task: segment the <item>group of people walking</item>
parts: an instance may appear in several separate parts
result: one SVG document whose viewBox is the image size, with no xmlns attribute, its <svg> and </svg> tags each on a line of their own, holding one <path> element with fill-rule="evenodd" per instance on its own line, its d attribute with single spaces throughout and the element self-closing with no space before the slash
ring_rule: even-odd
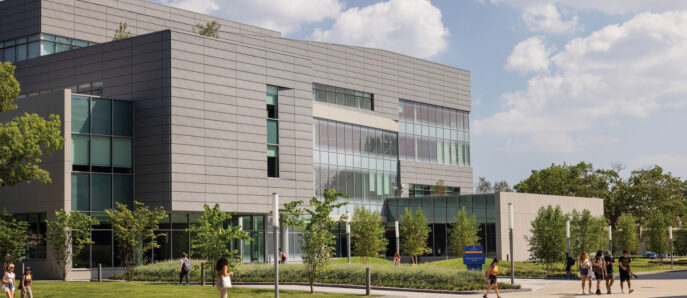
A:
<svg viewBox="0 0 687 298">
<path fill-rule="evenodd" d="M 588 294 L 592 294 L 592 277 L 596 278 L 596 295 L 602 294 L 601 287 L 601 281 L 605 281 L 606 290 L 607 294 L 611 294 L 615 278 L 613 268 L 616 262 L 609 250 L 604 254 L 600 249 L 592 259 L 585 251 L 578 258 L 581 281 L 582 293 L 586 295 L 585 288 L 588 284 Z M 627 282 L 628 294 L 634 291 L 631 287 L 631 276 L 632 278 L 631 261 L 628 251 L 624 250 L 622 256 L 618 258 L 618 268 L 620 279 L 620 283 L 621 293 L 624 293 L 624 283 Z"/>
<path fill-rule="evenodd" d="M 5 264 L 3 270 L 4 272 L 2 278 L 2 290 L 5 294 L 7 298 L 14 298 L 16 293 L 16 277 L 14 272 L 15 268 L 14 264 L 10 262 Z M 21 291 L 21 297 L 24 298 L 24 297 L 33 298 L 32 289 L 32 280 L 31 267 L 26 267 L 23 273 L 18 287 Z"/>
</svg>

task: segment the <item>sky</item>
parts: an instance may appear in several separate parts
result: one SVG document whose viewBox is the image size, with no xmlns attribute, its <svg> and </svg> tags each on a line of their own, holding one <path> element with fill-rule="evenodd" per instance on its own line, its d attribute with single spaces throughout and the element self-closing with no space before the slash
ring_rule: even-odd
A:
<svg viewBox="0 0 687 298">
<path fill-rule="evenodd" d="M 687 1 L 662 0 L 367 0 L 153 0 L 157 2 L 279 31 L 286 37 L 381 48 L 471 71 L 471 156 L 475 180 L 482 175 L 491 181 L 506 180 L 512 185 L 527 177 L 531 171 L 562 163 L 590 162 L 597 168 L 610 168 L 615 162 L 627 166 L 622 174 L 626 176 L 633 170 L 658 165 L 680 177 L 687 178 L 687 116 L 687 11 Z"/>
</svg>

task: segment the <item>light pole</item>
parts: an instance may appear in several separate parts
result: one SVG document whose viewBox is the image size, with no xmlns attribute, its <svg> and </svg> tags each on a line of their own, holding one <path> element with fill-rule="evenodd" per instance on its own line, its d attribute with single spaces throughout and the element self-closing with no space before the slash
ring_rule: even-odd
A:
<svg viewBox="0 0 687 298">
<path fill-rule="evenodd" d="M 395 229 L 396 247 L 396 253 L 399 253 L 400 256 L 400 245 L 399 228 L 399 222 L 397 221 L 395 221 Z"/>
<path fill-rule="evenodd" d="M 672 231 L 673 227 L 671 225 L 669 228 L 669 236 L 671 252 L 670 258 L 671 260 L 671 271 L 673 268 L 673 235 Z"/>
<path fill-rule="evenodd" d="M 346 228 L 347 248 L 348 262 L 350 265 L 351 261 L 351 245 L 350 240 L 351 242 L 350 232 L 351 234 L 350 225 L 351 219 L 350 212 L 348 211 L 346 211 Z"/>
<path fill-rule="evenodd" d="M 274 242 L 274 257 L 275 263 L 274 261 L 275 275 L 275 298 L 279 298 L 279 258 L 280 258 L 278 250 L 279 242 L 279 234 L 278 236 L 279 228 L 279 200 L 278 193 L 273 193 L 273 221 L 272 226 L 273 224 Z"/>
<path fill-rule="evenodd" d="M 511 258 L 510 261 L 511 269 L 510 267 L 511 284 L 514 285 L 514 267 L 513 242 L 514 216 L 513 211 L 513 207 L 512 203 L 508 203 L 509 221 L 509 230 L 510 250 L 510 254 Z"/>
<path fill-rule="evenodd" d="M 567 249 L 568 257 L 570 254 L 570 220 L 566 220 L 566 235 L 567 245 Z M 567 263 L 567 260 L 566 261 Z"/>
<path fill-rule="evenodd" d="M 612 236 L 612 227 L 610 224 L 608 227 L 608 232 L 609 246 L 609 250 L 612 255 L 613 253 Z"/>
</svg>

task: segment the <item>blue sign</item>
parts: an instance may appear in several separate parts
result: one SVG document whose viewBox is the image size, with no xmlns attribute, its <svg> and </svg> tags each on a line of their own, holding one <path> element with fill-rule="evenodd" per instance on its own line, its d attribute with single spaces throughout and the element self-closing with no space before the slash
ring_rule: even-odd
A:
<svg viewBox="0 0 687 298">
<path fill-rule="evenodd" d="M 485 255 L 482 246 L 465 246 L 465 253 L 463 256 L 463 263 L 466 265 L 468 270 L 482 271 L 482 265 L 485 264 Z"/>
</svg>

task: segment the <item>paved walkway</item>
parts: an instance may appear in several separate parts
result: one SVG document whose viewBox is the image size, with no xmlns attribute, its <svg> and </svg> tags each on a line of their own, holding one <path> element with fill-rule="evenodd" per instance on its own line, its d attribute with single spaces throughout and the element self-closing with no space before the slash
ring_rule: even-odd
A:
<svg viewBox="0 0 687 298">
<path fill-rule="evenodd" d="M 630 294 L 621 295 L 618 279 L 613 287 L 613 296 L 627 296 L 632 298 L 647 297 L 673 298 L 682 297 L 687 297 L 687 271 L 679 272 L 665 272 L 650 274 L 641 274 L 639 279 L 632 280 L 634 293 Z M 533 291 L 523 291 L 500 294 L 503 298 L 518 297 L 562 297 L 566 298 L 587 296 L 592 297 L 591 295 L 581 295 L 581 281 L 555 280 L 516 279 L 516 283 L 521 284 L 523 288 L 531 289 Z M 387 297 L 420 297 L 435 298 L 454 297 L 458 295 L 426 293 L 380 290 L 372 290 L 372 295 Z M 358 289 L 327 287 L 315 287 L 315 291 L 322 292 L 336 293 L 365 294 L 365 289 Z M 281 289 L 309 291 L 309 286 L 287 285 L 281 285 Z M 239 287 L 264 288 L 273 288 L 273 285 L 243 285 Z M 483 294 L 467 294 L 460 297 L 481 297 Z M 593 290 L 595 291 L 596 281 L 594 281 Z M 606 285 L 602 283 L 602 290 Z M 497 297 L 491 293 L 490 297 Z M 507 282 L 504 278 L 501 282 Z"/>
</svg>

